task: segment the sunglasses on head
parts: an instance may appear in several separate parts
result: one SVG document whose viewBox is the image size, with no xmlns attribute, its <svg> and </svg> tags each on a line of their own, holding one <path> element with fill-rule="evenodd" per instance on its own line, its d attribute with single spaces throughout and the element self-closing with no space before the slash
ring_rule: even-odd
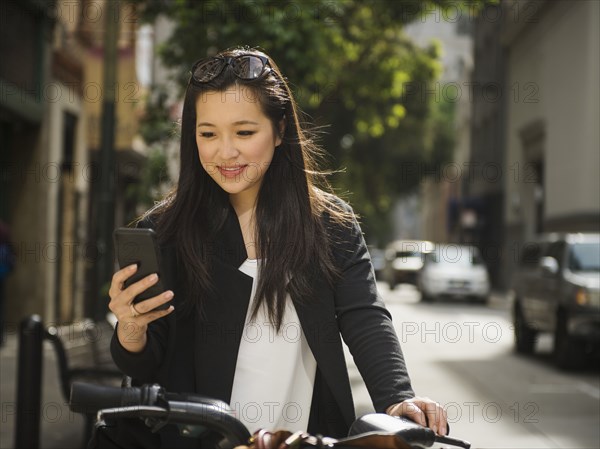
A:
<svg viewBox="0 0 600 449">
<path fill-rule="evenodd" d="M 239 79 L 246 80 L 255 80 L 262 77 L 271 70 L 268 58 L 263 56 L 248 54 L 242 54 L 237 56 L 227 57 L 218 56 L 200 60 L 194 64 L 191 71 L 192 75 L 191 79 L 196 83 L 203 84 L 211 81 L 221 74 L 224 68 L 228 65 L 232 68 L 233 72 Z"/>
</svg>

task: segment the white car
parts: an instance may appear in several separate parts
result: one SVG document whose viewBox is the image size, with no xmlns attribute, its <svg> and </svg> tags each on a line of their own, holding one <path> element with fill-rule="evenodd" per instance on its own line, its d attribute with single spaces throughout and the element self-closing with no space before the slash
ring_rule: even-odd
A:
<svg viewBox="0 0 600 449">
<path fill-rule="evenodd" d="M 386 247 L 385 258 L 384 276 L 388 283 L 390 289 L 394 289 L 398 284 L 405 283 L 416 285 L 418 271 L 423 267 L 423 258 L 425 253 L 432 250 L 434 246 L 432 242 L 420 240 L 397 240 L 392 242 Z"/>
<path fill-rule="evenodd" d="M 421 293 L 421 299 L 427 302 L 441 297 L 456 298 L 468 298 L 482 302 L 486 302 L 490 293 L 490 286 L 488 272 L 477 248 L 472 246 L 455 244 L 436 244 L 435 249 L 425 255 L 423 268 L 419 272 L 417 278 L 417 285 Z"/>
</svg>

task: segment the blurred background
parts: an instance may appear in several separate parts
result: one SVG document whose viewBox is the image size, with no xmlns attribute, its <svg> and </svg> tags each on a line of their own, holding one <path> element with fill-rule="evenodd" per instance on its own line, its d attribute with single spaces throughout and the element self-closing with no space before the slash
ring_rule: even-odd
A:
<svg viewBox="0 0 600 449">
<path fill-rule="evenodd" d="M 481 435 L 481 447 L 598 447 L 600 387 L 597 366 L 600 251 L 594 237 L 600 230 L 600 3 L 595 1 L 486 1 L 323 0 L 297 1 L 55 0 L 5 0 L 0 5 L 0 238 L 6 249 L 2 256 L 2 336 L 11 351 L 3 350 L 3 366 L 14 356 L 19 323 L 26 315 L 39 314 L 44 322 L 66 326 L 84 319 L 103 320 L 107 311 L 107 286 L 113 271 L 112 230 L 129 223 L 176 183 L 178 171 L 178 125 L 189 68 L 198 59 L 236 45 L 259 47 L 272 56 L 288 79 L 309 125 L 326 154 L 321 168 L 335 171 L 329 178 L 333 188 L 359 213 L 383 298 L 395 314 L 397 326 L 409 321 L 421 331 L 426 322 L 448 343 L 444 323 L 457 323 L 466 332 L 465 323 L 495 323 L 503 332 L 494 342 L 494 350 L 466 342 L 460 357 L 493 356 L 494 366 L 482 362 L 476 384 L 495 382 L 499 372 L 512 372 L 512 386 L 543 378 L 535 389 L 557 395 L 550 406 L 521 389 L 512 403 L 499 391 L 487 403 L 501 403 L 506 418 L 537 410 L 535 417 L 572 401 L 570 412 L 540 424 L 514 418 L 520 432 L 496 425 L 496 433 L 458 424 L 462 436 Z M 462 371 L 423 361 L 419 342 L 402 326 L 403 343 L 415 381 L 431 397 L 431 385 L 467 375 Z M 447 273 L 441 268 L 428 274 L 426 267 L 445 258 L 432 250 L 443 243 L 470 253 L 466 265 L 476 266 L 470 274 Z M 578 252 L 559 252 L 581 237 L 593 243 L 585 252 L 586 275 L 566 263 Z M 569 334 L 562 354 L 580 351 L 577 360 L 558 360 L 559 367 L 580 367 L 578 373 L 556 371 L 555 361 L 560 332 Z M 574 335 L 573 308 L 587 316 L 586 331 Z M 523 260 L 528 247 L 542 241 L 552 246 L 550 254 L 543 248 Z M 465 420 L 467 407 L 440 385 L 437 396 L 460 402 Z M 3 392 L 10 390 L 14 375 L 3 369 Z M 457 349 L 430 351 L 439 361 Z M 546 288 L 545 293 L 524 291 L 536 282 Z M 447 276 L 447 285 L 427 283 Z M 456 393 L 467 396 L 473 392 L 456 387 Z M 573 419 L 588 430 L 575 431 Z M 531 266 L 530 278 L 518 279 Z M 542 339 L 545 331 L 556 343 Z M 531 309 L 540 313 L 523 318 Z"/>
</svg>

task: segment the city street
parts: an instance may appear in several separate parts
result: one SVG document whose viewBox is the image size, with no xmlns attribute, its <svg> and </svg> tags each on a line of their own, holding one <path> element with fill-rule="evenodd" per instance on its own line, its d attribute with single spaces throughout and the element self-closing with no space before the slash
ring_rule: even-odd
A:
<svg viewBox="0 0 600 449">
<path fill-rule="evenodd" d="M 412 286 L 402 285 L 391 292 L 384 283 L 379 283 L 379 289 L 394 318 L 416 394 L 431 397 L 446 407 L 453 435 L 470 441 L 474 448 L 520 449 L 555 448 L 584 449 L 600 447 L 600 381 L 598 370 L 591 367 L 577 373 L 562 373 L 553 366 L 550 356 L 552 342 L 550 337 L 540 339 L 536 357 L 526 358 L 514 354 L 512 348 L 513 337 L 507 300 L 495 295 L 488 305 L 470 304 L 465 302 L 424 304 L 419 302 L 419 294 Z M 352 375 L 358 413 L 370 411 L 370 401 L 356 369 L 352 367 Z"/>
<path fill-rule="evenodd" d="M 0 0 L 0 105 L 0 448 L 80 449 L 90 440 L 93 416 L 71 412 L 69 388 L 75 380 L 120 385 L 123 369 L 137 381 L 158 380 L 172 393 L 206 393 L 230 402 L 232 411 L 249 429 L 329 431 L 352 417 L 347 368 L 357 417 L 374 411 L 370 397 L 349 349 L 327 335 L 343 329 L 354 350 L 377 355 L 362 364 L 379 406 L 380 386 L 396 375 L 390 321 L 383 339 L 363 308 L 347 321 L 341 315 L 373 302 L 373 278 L 366 293 L 365 243 L 378 279 L 377 289 L 391 314 L 416 396 L 436 401 L 447 412 L 451 436 L 470 441 L 473 449 L 600 449 L 600 126 L 600 1 L 316 0 L 312 1 Z M 199 441 L 200 428 L 165 428 Z M 479 301 L 434 298 L 445 292 L 467 294 Z M 245 321 L 247 304 L 255 304 L 255 322 Z M 335 267 L 343 272 L 342 283 L 331 286 Z M 290 296 L 298 307 L 296 315 L 287 313 Z M 118 346 L 110 346 L 119 320 Z M 512 310 L 519 337 L 515 348 Z M 144 393 L 147 406 L 158 396 Z M 168 426 L 178 420 L 170 410 Z M 388 390 L 404 388 L 391 382 Z"/>
<path fill-rule="evenodd" d="M 488 305 L 470 304 L 465 302 L 424 304 L 419 301 L 419 293 L 411 286 L 401 285 L 391 292 L 384 283 L 378 283 L 379 289 L 394 319 L 416 393 L 433 398 L 447 408 L 452 435 L 471 441 L 473 449 L 540 449 L 545 448 L 590 449 L 599 447 L 600 391 L 598 371 L 591 368 L 575 373 L 561 373 L 552 364 L 550 354 L 552 342 L 550 338 L 540 339 L 537 356 L 526 358 L 515 355 L 512 350 L 512 335 L 508 302 L 502 296 L 494 296 Z M 81 447 L 83 422 L 80 416 L 70 413 L 58 389 L 53 351 L 46 346 L 45 359 L 41 448 Z M 2 398 L 3 403 L 1 447 L 12 447 L 13 437 L 16 339 L 12 336 L 2 350 Z M 371 403 L 357 369 L 348 358 L 358 415 L 372 411 Z"/>
</svg>

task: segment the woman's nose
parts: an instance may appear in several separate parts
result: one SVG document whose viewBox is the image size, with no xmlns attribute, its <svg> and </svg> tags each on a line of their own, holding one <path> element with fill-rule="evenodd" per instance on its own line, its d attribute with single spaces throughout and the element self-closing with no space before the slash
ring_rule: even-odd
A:
<svg viewBox="0 0 600 449">
<path fill-rule="evenodd" d="M 226 160 L 234 158 L 238 156 L 239 152 L 233 139 L 226 136 L 222 141 L 222 143 L 220 151 L 222 159 Z"/>
</svg>

